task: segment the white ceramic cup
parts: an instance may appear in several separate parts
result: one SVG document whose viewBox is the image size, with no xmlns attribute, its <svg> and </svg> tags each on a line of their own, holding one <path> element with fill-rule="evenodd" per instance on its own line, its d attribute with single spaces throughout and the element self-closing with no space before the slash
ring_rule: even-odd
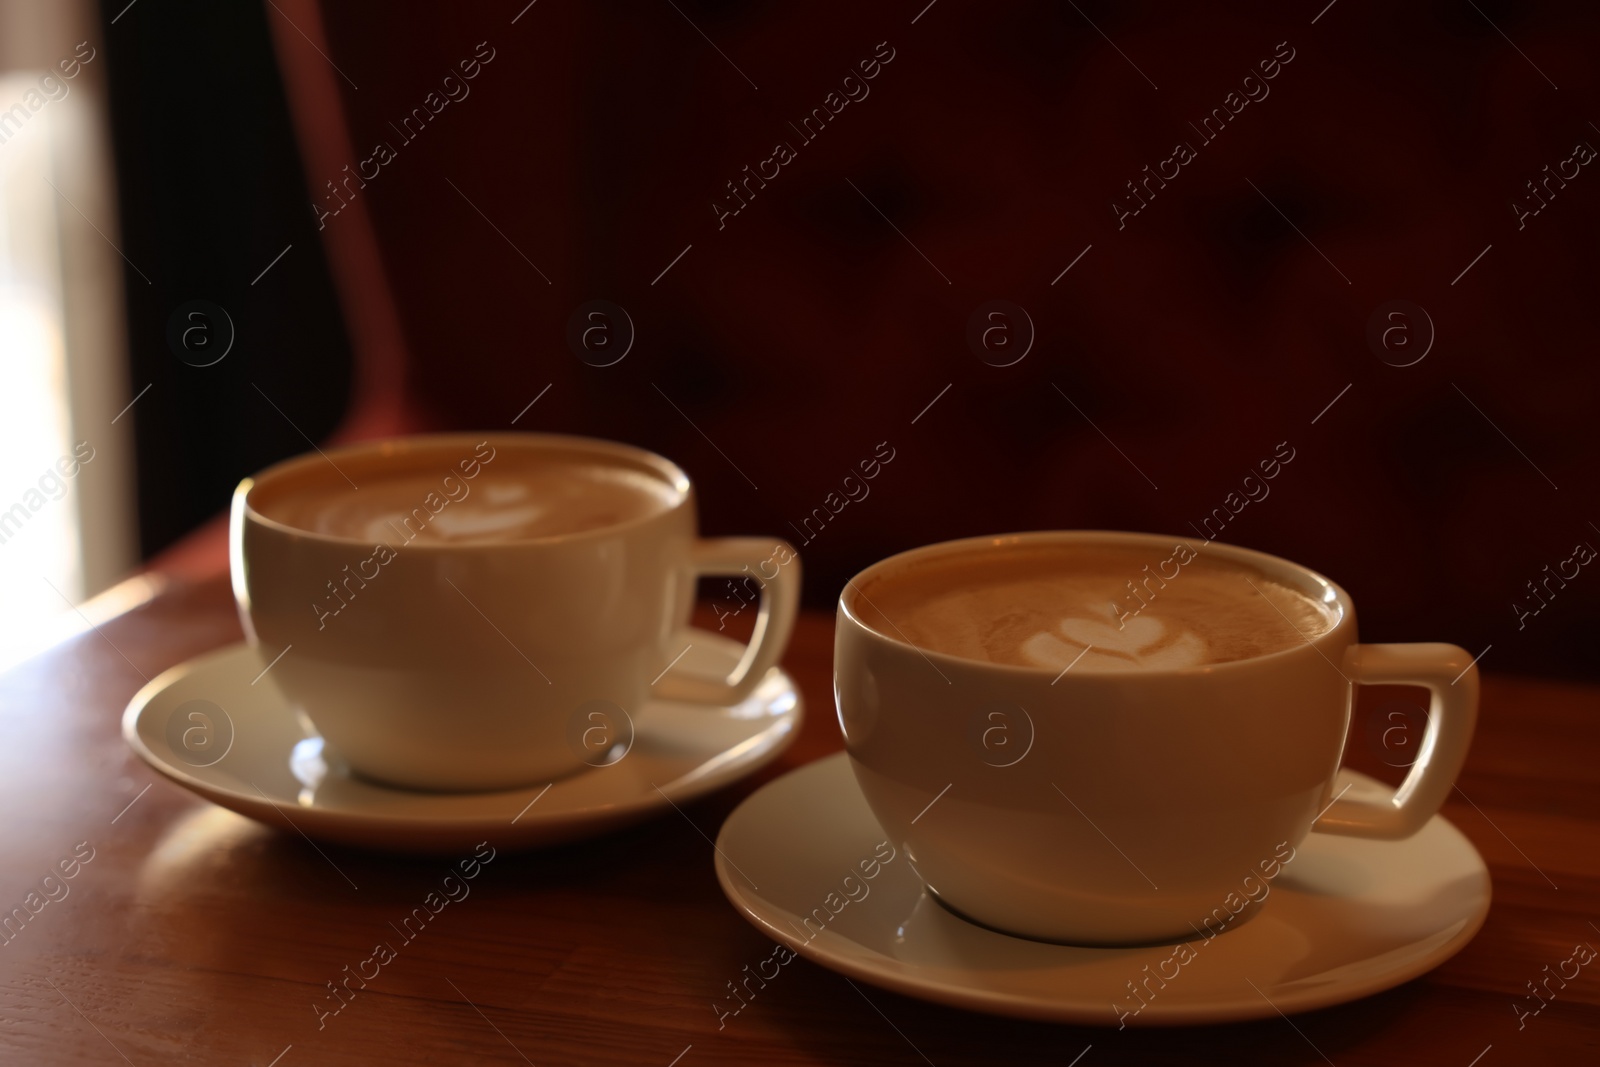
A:
<svg viewBox="0 0 1600 1067">
<path fill-rule="evenodd" d="M 1466 650 L 1447 644 L 1358 644 L 1354 608 L 1346 591 L 1314 571 L 1261 552 L 1190 539 L 1115 532 L 1044 532 L 971 539 L 927 546 L 880 561 L 848 583 L 839 600 L 835 653 L 835 686 L 839 715 L 855 776 L 873 812 L 939 901 L 974 921 L 1020 936 L 1077 944 L 1131 944 L 1194 939 L 1260 897 L 1248 888 L 1273 875 L 1310 830 L 1391 840 L 1411 836 L 1438 810 L 1462 766 L 1475 725 L 1479 679 Z M 1163 560 L 1180 543 L 1198 547 L 1207 558 L 1239 561 L 1319 601 L 1338 618 L 1327 632 L 1265 656 L 1188 668 L 1115 673 L 1066 672 L 966 659 L 912 646 L 889 622 L 885 633 L 863 622 L 863 583 L 937 560 L 1030 548 L 1135 547 Z M 1333 793 L 1352 708 L 1355 683 L 1424 685 L 1432 693 L 1429 723 L 1416 761 L 1398 792 L 1379 803 Z"/>
<path fill-rule="evenodd" d="M 776 664 L 791 632 L 800 596 L 800 564 L 791 547 L 773 538 L 698 538 L 694 492 L 684 471 L 660 456 L 627 445 L 577 437 L 537 434 L 425 435 L 373 442 L 286 460 L 239 484 L 231 508 L 231 564 L 234 592 L 246 634 L 269 668 L 263 678 L 306 714 L 335 754 L 361 774 L 397 785 L 436 790 L 490 790 L 546 782 L 581 768 L 594 708 L 619 709 L 631 718 L 646 700 L 678 700 L 725 707 L 744 699 Z M 660 479 L 672 502 L 663 510 L 613 525 L 552 537 L 461 543 L 393 540 L 382 555 L 371 541 L 298 529 L 266 516 L 254 506 L 265 495 L 334 488 L 356 495 L 363 480 L 416 471 L 466 484 L 488 449 L 497 457 L 520 453 L 612 466 Z M 745 654 L 726 679 L 706 679 L 670 666 L 695 639 L 689 624 L 698 576 L 751 575 L 762 593 L 759 613 Z M 613 710 L 606 727 L 622 732 Z"/>
</svg>

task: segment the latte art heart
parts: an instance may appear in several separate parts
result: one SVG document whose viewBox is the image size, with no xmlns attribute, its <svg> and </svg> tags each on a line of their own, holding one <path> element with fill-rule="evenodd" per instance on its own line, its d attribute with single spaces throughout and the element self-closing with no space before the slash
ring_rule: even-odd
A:
<svg viewBox="0 0 1600 1067">
<path fill-rule="evenodd" d="M 1106 671 L 1129 671 L 1147 669 L 1173 669 L 1196 666 L 1206 662 L 1206 644 L 1199 636 L 1179 626 L 1146 615 L 1129 621 L 1122 627 L 1100 619 L 1073 617 L 1060 620 L 1054 632 L 1039 632 L 1023 641 L 1020 651 L 1033 665 L 1059 670 L 1069 667 Z"/>
<path fill-rule="evenodd" d="M 1169 627 L 1158 618 L 1145 615 L 1125 621 L 1121 626 L 1104 618 L 1063 618 L 1056 628 L 1061 635 L 1084 646 L 1091 646 L 1108 651 L 1115 650 L 1129 655 L 1136 654 L 1157 644 L 1167 637 Z"/>
</svg>

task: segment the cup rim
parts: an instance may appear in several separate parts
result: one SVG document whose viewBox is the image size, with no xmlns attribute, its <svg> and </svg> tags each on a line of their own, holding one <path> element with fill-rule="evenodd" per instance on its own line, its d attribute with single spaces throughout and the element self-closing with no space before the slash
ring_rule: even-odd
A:
<svg viewBox="0 0 1600 1067">
<path fill-rule="evenodd" d="M 1321 600 L 1339 611 L 1334 624 L 1321 634 L 1279 650 L 1240 659 L 1182 667 L 1153 668 L 1127 672 L 1085 671 L 1076 677 L 1100 681 L 1203 676 L 1248 668 L 1304 653 L 1306 646 L 1321 654 L 1321 645 L 1353 631 L 1356 620 L 1352 598 L 1340 585 L 1314 569 L 1269 553 L 1220 541 L 1138 531 L 1096 530 L 1023 531 L 955 539 L 916 547 L 876 561 L 848 580 L 838 599 L 838 614 L 862 631 L 895 646 L 915 652 L 939 666 L 997 672 L 1019 678 L 1059 677 L 1051 668 L 991 662 L 918 647 L 902 636 L 885 633 L 865 620 L 852 601 L 861 596 L 860 582 L 893 567 L 906 567 L 920 561 L 954 555 L 982 547 L 1100 542 L 1171 547 L 1183 543 L 1198 552 L 1219 551 L 1222 557 L 1252 565 L 1279 580 L 1289 579 L 1294 587 L 1311 596 L 1307 583 L 1322 590 Z"/>
<path fill-rule="evenodd" d="M 257 487 L 300 470 L 345 458 L 355 460 L 375 456 L 442 451 L 451 446 L 471 448 L 481 443 L 498 444 L 510 442 L 512 447 L 562 450 L 630 460 L 657 475 L 678 497 L 668 508 L 609 525 L 551 535 L 454 544 L 417 541 L 406 544 L 406 552 L 445 553 L 553 545 L 610 537 L 663 519 L 693 504 L 693 485 L 685 472 L 669 459 L 641 447 L 599 438 L 564 434 L 495 431 L 486 433 L 443 432 L 400 435 L 361 441 L 326 450 L 319 448 L 281 460 L 238 482 L 233 495 L 233 525 L 240 528 L 243 520 L 272 531 L 334 546 L 368 546 L 369 539 L 306 529 L 272 518 L 258 509 L 250 499 Z"/>
</svg>

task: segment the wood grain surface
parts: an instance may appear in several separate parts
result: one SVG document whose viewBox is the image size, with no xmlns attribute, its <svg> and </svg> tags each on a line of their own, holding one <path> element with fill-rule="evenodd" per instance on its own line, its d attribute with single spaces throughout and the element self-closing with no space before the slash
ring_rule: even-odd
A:
<svg viewBox="0 0 1600 1067">
<path fill-rule="evenodd" d="M 1370 999 L 1305 1015 L 1214 1027 L 1126 1032 L 1024 1023 L 943 1008 L 863 986 L 799 959 L 720 1029 L 713 1005 L 742 970 L 773 949 L 725 900 L 715 881 L 709 840 L 735 805 L 762 782 L 841 747 L 831 694 L 832 617 L 804 616 L 785 660 L 808 704 L 804 732 L 778 763 L 738 786 L 619 834 L 546 852 L 496 855 L 449 905 L 407 942 L 392 927 L 441 885 L 447 863 L 313 846 L 215 807 L 156 777 L 121 741 L 119 715 L 146 677 L 241 636 L 224 579 L 167 587 L 152 599 L 0 677 L 0 910 L 34 904 L 38 913 L 0 945 L 0 1062 L 7 1064 L 214 1064 L 525 1063 L 700 1067 L 707 1064 L 1131 1064 L 1540 1065 L 1600 1063 L 1600 964 L 1583 967 L 1574 979 L 1544 983 L 1582 942 L 1600 947 L 1600 689 L 1487 674 L 1478 740 L 1445 814 L 1477 845 L 1493 871 L 1495 899 L 1485 928 L 1464 951 L 1427 976 Z M 1365 692 L 1353 722 L 1350 765 L 1391 780 L 1374 724 L 1411 691 Z M 396 947 L 376 976 L 339 1000 L 329 990 L 370 960 L 379 941 Z"/>
</svg>

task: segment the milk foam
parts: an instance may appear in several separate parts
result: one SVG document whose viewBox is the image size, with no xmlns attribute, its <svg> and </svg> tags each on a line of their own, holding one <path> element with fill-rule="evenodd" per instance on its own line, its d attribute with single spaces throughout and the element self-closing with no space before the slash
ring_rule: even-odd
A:
<svg viewBox="0 0 1600 1067">
<path fill-rule="evenodd" d="M 368 474 L 359 479 L 359 490 L 342 484 L 280 490 L 260 508 L 269 517 L 302 530 L 394 546 L 412 542 L 444 544 L 500 542 L 557 536 L 615 525 L 666 510 L 678 500 L 674 489 L 647 473 L 618 467 L 518 457 L 503 450 L 493 463 L 483 463 L 473 479 L 442 465 L 438 473 L 427 471 Z"/>
<path fill-rule="evenodd" d="M 871 581 L 864 590 L 864 620 L 921 648 L 972 659 L 1059 671 L 1104 672 L 1180 669 L 1253 657 L 1292 647 L 1331 628 L 1335 617 L 1306 595 L 1249 566 L 1189 553 L 1180 567 L 1166 553 L 1115 545 L 996 551 L 929 563 Z"/>
<path fill-rule="evenodd" d="M 1030 665 L 1059 670 L 1075 667 L 1101 671 L 1128 671 L 1144 669 L 1171 669 L 1197 666 L 1208 661 L 1209 643 L 1186 627 L 1154 617 L 1135 618 L 1118 627 L 1116 613 L 1107 611 L 1100 618 L 1070 617 L 1059 620 L 1055 629 L 1038 632 L 1025 639 L 1018 648 L 1021 655 Z"/>
</svg>

